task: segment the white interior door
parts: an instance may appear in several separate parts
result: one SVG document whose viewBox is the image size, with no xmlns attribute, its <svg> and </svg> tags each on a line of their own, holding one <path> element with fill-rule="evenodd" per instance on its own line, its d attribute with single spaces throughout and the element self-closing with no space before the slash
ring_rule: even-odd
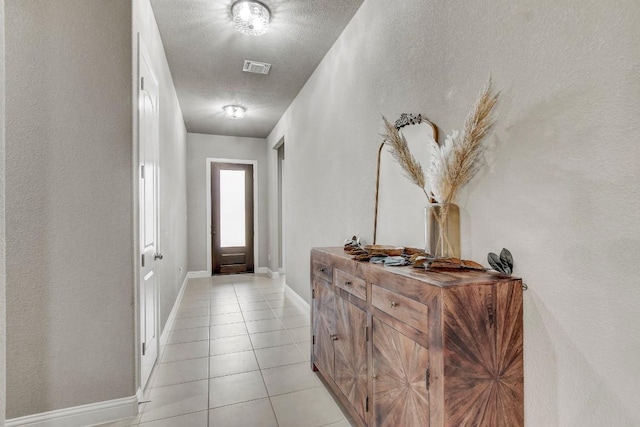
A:
<svg viewBox="0 0 640 427">
<path fill-rule="evenodd" d="M 141 388 L 145 387 L 158 355 L 159 339 L 158 316 L 158 298 L 156 264 L 156 259 L 161 258 L 158 252 L 158 178 L 157 170 L 159 145 L 158 137 L 159 133 L 158 84 L 153 75 L 148 58 L 142 44 L 140 44 L 139 57 L 139 89 L 138 120 L 139 132 L 139 180 L 140 256 L 139 304 L 140 316 L 139 323 L 140 327 L 141 381 Z"/>
</svg>

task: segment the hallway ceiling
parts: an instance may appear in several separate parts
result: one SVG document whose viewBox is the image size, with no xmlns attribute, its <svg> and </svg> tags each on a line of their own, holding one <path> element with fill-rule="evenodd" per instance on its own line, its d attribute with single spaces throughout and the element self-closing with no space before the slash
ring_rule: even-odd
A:
<svg viewBox="0 0 640 427">
<path fill-rule="evenodd" d="M 264 36 L 247 36 L 236 31 L 231 16 L 232 0 L 151 0 L 188 132 L 236 136 L 265 138 L 270 132 L 358 9 L 364 0 L 261 0 L 270 8 L 272 15 L 269 30 Z M 242 71 L 244 59 L 273 64 L 268 75 L 253 74 Z M 226 120 L 222 107 L 229 104 L 242 105 L 248 110 L 243 120 Z"/>
</svg>

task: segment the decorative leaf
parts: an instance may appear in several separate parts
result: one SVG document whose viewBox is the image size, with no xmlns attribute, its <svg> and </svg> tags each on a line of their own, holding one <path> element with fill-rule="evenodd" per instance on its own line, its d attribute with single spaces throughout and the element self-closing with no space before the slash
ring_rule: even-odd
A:
<svg viewBox="0 0 640 427">
<path fill-rule="evenodd" d="M 414 268 L 425 268 L 425 265 L 428 263 L 429 259 L 425 257 L 417 257 L 413 263 Z"/>
<path fill-rule="evenodd" d="M 501 263 L 504 269 L 506 274 L 511 275 L 513 271 L 513 259 L 512 255 L 508 249 L 504 248 L 503 248 L 500 254 L 500 257 Z"/>
<path fill-rule="evenodd" d="M 462 260 L 455 258 L 434 258 L 429 264 L 429 268 L 460 268 L 462 265 Z"/>
<path fill-rule="evenodd" d="M 512 255 L 508 249 L 504 248 L 503 248 L 500 254 L 500 260 L 503 265 L 503 266 L 507 266 L 512 269 L 513 267 L 513 259 Z"/>
<path fill-rule="evenodd" d="M 484 266 L 471 260 L 462 260 L 462 262 L 463 266 L 470 269 L 481 270 L 485 270 Z"/>
<path fill-rule="evenodd" d="M 503 267 L 499 257 L 494 253 L 489 253 L 488 256 L 488 262 L 494 270 L 503 273 L 507 274 L 506 273 Z"/>
</svg>

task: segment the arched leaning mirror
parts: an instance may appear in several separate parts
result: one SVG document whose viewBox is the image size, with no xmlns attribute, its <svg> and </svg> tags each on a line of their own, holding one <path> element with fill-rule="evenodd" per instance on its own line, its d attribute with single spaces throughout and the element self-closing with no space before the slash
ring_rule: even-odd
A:
<svg viewBox="0 0 640 427">
<path fill-rule="evenodd" d="M 420 248 L 424 248 L 425 243 L 424 228 L 424 208 L 428 200 L 422 190 L 407 178 L 402 168 L 393 158 L 385 142 L 379 146 L 376 182 L 376 193 L 374 221 L 373 243 L 377 244 Z M 432 138 L 437 141 L 438 135 L 437 127 L 425 117 L 420 114 L 410 114 L 404 113 L 393 124 L 400 135 L 406 139 L 409 150 L 425 170 L 430 162 L 430 156 L 427 141 Z"/>
</svg>

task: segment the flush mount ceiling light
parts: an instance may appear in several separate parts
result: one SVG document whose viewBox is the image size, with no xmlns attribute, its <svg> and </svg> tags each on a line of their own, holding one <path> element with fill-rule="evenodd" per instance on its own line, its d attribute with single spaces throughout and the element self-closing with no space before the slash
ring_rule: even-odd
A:
<svg viewBox="0 0 640 427">
<path fill-rule="evenodd" d="M 248 0 L 239 0 L 232 5 L 232 15 L 237 30 L 242 33 L 245 34 L 257 36 L 265 34 L 268 29 L 270 18 L 270 11 L 266 5 L 258 1 Z"/>
<path fill-rule="evenodd" d="M 245 116 L 246 109 L 244 107 L 236 105 L 229 105 L 222 107 L 225 112 L 225 116 L 230 119 L 243 119 Z"/>
</svg>

